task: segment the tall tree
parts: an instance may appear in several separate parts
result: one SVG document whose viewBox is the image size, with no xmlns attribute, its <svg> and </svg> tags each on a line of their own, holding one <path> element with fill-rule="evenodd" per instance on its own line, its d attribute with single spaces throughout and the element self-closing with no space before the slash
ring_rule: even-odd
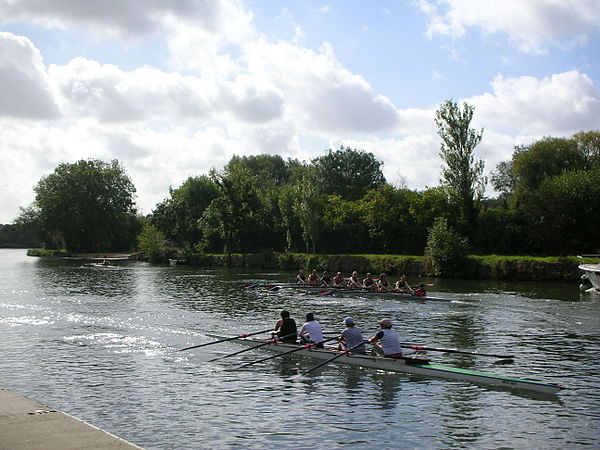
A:
<svg viewBox="0 0 600 450">
<path fill-rule="evenodd" d="M 54 242 L 62 241 L 68 250 L 83 251 L 127 249 L 132 245 L 139 227 L 135 212 L 134 199 L 135 187 L 118 161 L 114 160 L 109 163 L 98 160 L 81 160 L 72 164 L 63 163 L 58 166 L 53 173 L 42 178 L 34 189 L 36 196 L 32 208 L 23 213 L 26 221 L 28 216 L 39 223 L 46 237 L 51 237 Z"/>
<path fill-rule="evenodd" d="M 442 167 L 441 182 L 450 200 L 456 203 L 459 209 L 461 221 L 466 230 L 470 234 L 474 227 L 477 214 L 477 204 L 482 197 L 485 187 L 486 179 L 483 175 L 484 164 L 482 160 L 476 160 L 474 156 L 475 147 L 479 144 L 482 138 L 483 130 L 478 131 L 470 127 L 474 111 L 474 107 L 463 102 L 462 110 L 453 100 L 446 100 L 437 111 L 435 122 L 438 128 L 438 134 L 442 139 L 440 155 L 445 165 Z"/>
<path fill-rule="evenodd" d="M 330 150 L 324 155 L 311 161 L 316 170 L 316 177 L 321 193 L 329 195 L 339 195 L 345 200 L 355 201 L 364 196 L 367 191 L 383 185 L 386 181 L 381 169 L 383 163 L 377 160 L 373 154 L 362 151 L 341 146 L 339 150 L 334 151 Z"/>
</svg>

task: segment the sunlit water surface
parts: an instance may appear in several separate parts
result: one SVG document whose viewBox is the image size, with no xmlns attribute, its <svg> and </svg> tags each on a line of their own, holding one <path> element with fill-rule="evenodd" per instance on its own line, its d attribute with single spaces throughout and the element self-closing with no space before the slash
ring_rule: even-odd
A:
<svg viewBox="0 0 600 450">
<path fill-rule="evenodd" d="M 23 250 L 0 250 L 0 385 L 64 411 L 145 448 L 265 448 L 275 446 L 293 448 L 442 448 L 453 447 L 504 448 L 572 448 L 578 446 L 600 447 L 600 296 L 579 293 L 576 284 L 487 282 L 456 280 L 433 280 L 432 293 L 455 299 L 449 303 L 370 297 L 321 297 L 289 290 L 274 292 L 244 289 L 244 282 L 290 281 L 292 273 L 200 269 L 185 267 L 155 267 L 142 263 L 129 263 L 114 267 L 85 267 L 78 261 L 29 259 Z M 342 319 L 350 314 L 370 337 L 379 318 L 392 317 L 404 342 L 515 355 L 514 363 L 501 363 L 493 359 L 452 354 L 428 353 L 436 362 L 562 384 L 568 388 L 554 397 L 491 389 L 464 382 L 421 378 L 341 365 L 329 365 L 311 375 L 306 382 L 291 383 L 285 379 L 313 367 L 318 361 L 294 355 L 274 359 L 238 371 L 227 370 L 269 354 L 261 349 L 216 362 L 207 360 L 242 348 L 229 342 L 179 353 L 177 349 L 210 341 L 207 332 L 238 334 L 272 327 L 282 308 L 289 309 L 298 321 L 311 310 L 328 331 L 340 330 Z"/>
</svg>

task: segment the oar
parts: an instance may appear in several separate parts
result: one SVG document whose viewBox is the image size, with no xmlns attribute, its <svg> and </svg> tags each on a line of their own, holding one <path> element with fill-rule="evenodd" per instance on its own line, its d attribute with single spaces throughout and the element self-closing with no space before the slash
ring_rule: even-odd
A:
<svg viewBox="0 0 600 450">
<path fill-rule="evenodd" d="M 238 335 L 238 336 L 221 339 L 219 340 L 206 343 L 188 347 L 179 350 L 179 351 L 183 351 L 187 350 L 206 346 L 219 343 L 247 337 L 264 333 L 271 331 L 273 331 L 272 328 L 269 329 L 251 333 Z"/>
<path fill-rule="evenodd" d="M 310 349 L 315 347 L 317 345 L 314 343 L 310 343 L 308 344 L 302 345 L 297 348 L 284 352 L 274 355 L 263 358 L 241 365 L 230 370 L 237 370 L 265 361 L 279 357 L 296 352 L 306 349 Z M 326 339 L 322 342 L 330 341 L 337 338 L 337 336 L 332 338 Z"/>
<path fill-rule="evenodd" d="M 412 344 L 402 343 L 401 346 L 406 348 L 410 348 L 414 350 L 424 350 L 441 352 L 446 353 L 450 353 L 467 354 L 477 356 L 489 357 L 493 357 L 501 359 L 514 359 L 514 355 L 504 355 L 481 353 L 477 352 L 465 351 L 453 349 L 440 348 L 421 346 L 414 345 Z"/>
<path fill-rule="evenodd" d="M 229 354 L 206 361 L 208 362 L 212 362 L 223 359 L 231 357 L 242 353 L 274 343 L 276 343 L 280 340 L 290 337 L 294 336 L 298 333 L 293 333 L 275 339 L 271 339 L 267 342 L 263 343 Z"/>
<path fill-rule="evenodd" d="M 353 346 L 348 349 L 342 351 L 334 356 L 315 366 L 303 373 L 299 375 L 294 376 L 287 379 L 287 381 L 296 381 L 307 375 L 312 372 L 320 368 L 334 360 L 350 353 L 354 349 L 369 341 L 361 341 L 361 342 Z"/>
</svg>

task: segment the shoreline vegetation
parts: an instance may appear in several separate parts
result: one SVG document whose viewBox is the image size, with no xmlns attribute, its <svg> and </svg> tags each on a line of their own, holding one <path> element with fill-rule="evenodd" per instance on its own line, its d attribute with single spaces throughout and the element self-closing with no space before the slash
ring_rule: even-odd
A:
<svg viewBox="0 0 600 450">
<path fill-rule="evenodd" d="M 331 272 L 340 271 L 347 274 L 356 269 L 359 273 L 379 273 L 384 272 L 391 276 L 402 275 L 424 277 L 437 276 L 426 271 L 423 256 L 407 255 L 355 254 L 319 254 L 262 252 L 260 253 L 233 253 L 229 255 L 214 253 L 194 253 L 181 258 L 187 265 L 201 267 L 236 267 L 254 269 L 270 269 L 296 271 L 301 268 L 308 270 L 315 268 L 320 271 L 327 270 Z M 461 266 L 453 272 L 442 276 L 442 278 L 456 278 L 543 281 L 579 281 L 581 274 L 577 266 L 583 261 L 575 256 L 542 257 L 495 255 L 468 255 Z M 28 249 L 27 256 L 72 258 L 93 260 L 104 259 L 134 260 L 140 257 L 140 253 L 89 253 L 83 254 L 69 253 L 63 250 L 59 251 L 39 249 Z"/>
</svg>

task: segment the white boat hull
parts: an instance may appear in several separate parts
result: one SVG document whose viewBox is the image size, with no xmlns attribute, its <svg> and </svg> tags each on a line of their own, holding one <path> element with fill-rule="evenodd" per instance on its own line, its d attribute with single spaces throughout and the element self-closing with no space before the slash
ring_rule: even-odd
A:
<svg viewBox="0 0 600 450">
<path fill-rule="evenodd" d="M 552 394 L 559 392 L 563 387 L 559 385 L 510 377 L 488 373 L 432 364 L 411 364 L 408 360 L 387 358 L 367 355 L 347 354 L 336 359 L 335 363 L 354 365 L 388 371 L 412 374 L 422 376 L 461 380 L 483 385 L 494 386 Z M 325 349 L 305 348 L 294 353 L 296 354 L 308 356 L 318 359 L 328 359 L 336 355 L 336 351 Z M 295 344 L 273 343 L 261 348 L 279 352 L 284 352 L 300 347 Z M 246 345 L 258 345 L 268 341 L 264 339 L 252 338 L 240 338 L 233 341 Z M 214 338 L 221 339 L 229 336 L 209 335 Z"/>
<path fill-rule="evenodd" d="M 592 285 L 592 288 L 588 291 L 592 291 L 600 292 L 600 264 L 581 264 L 579 267 L 580 270 L 582 270 L 589 281 Z"/>
</svg>

